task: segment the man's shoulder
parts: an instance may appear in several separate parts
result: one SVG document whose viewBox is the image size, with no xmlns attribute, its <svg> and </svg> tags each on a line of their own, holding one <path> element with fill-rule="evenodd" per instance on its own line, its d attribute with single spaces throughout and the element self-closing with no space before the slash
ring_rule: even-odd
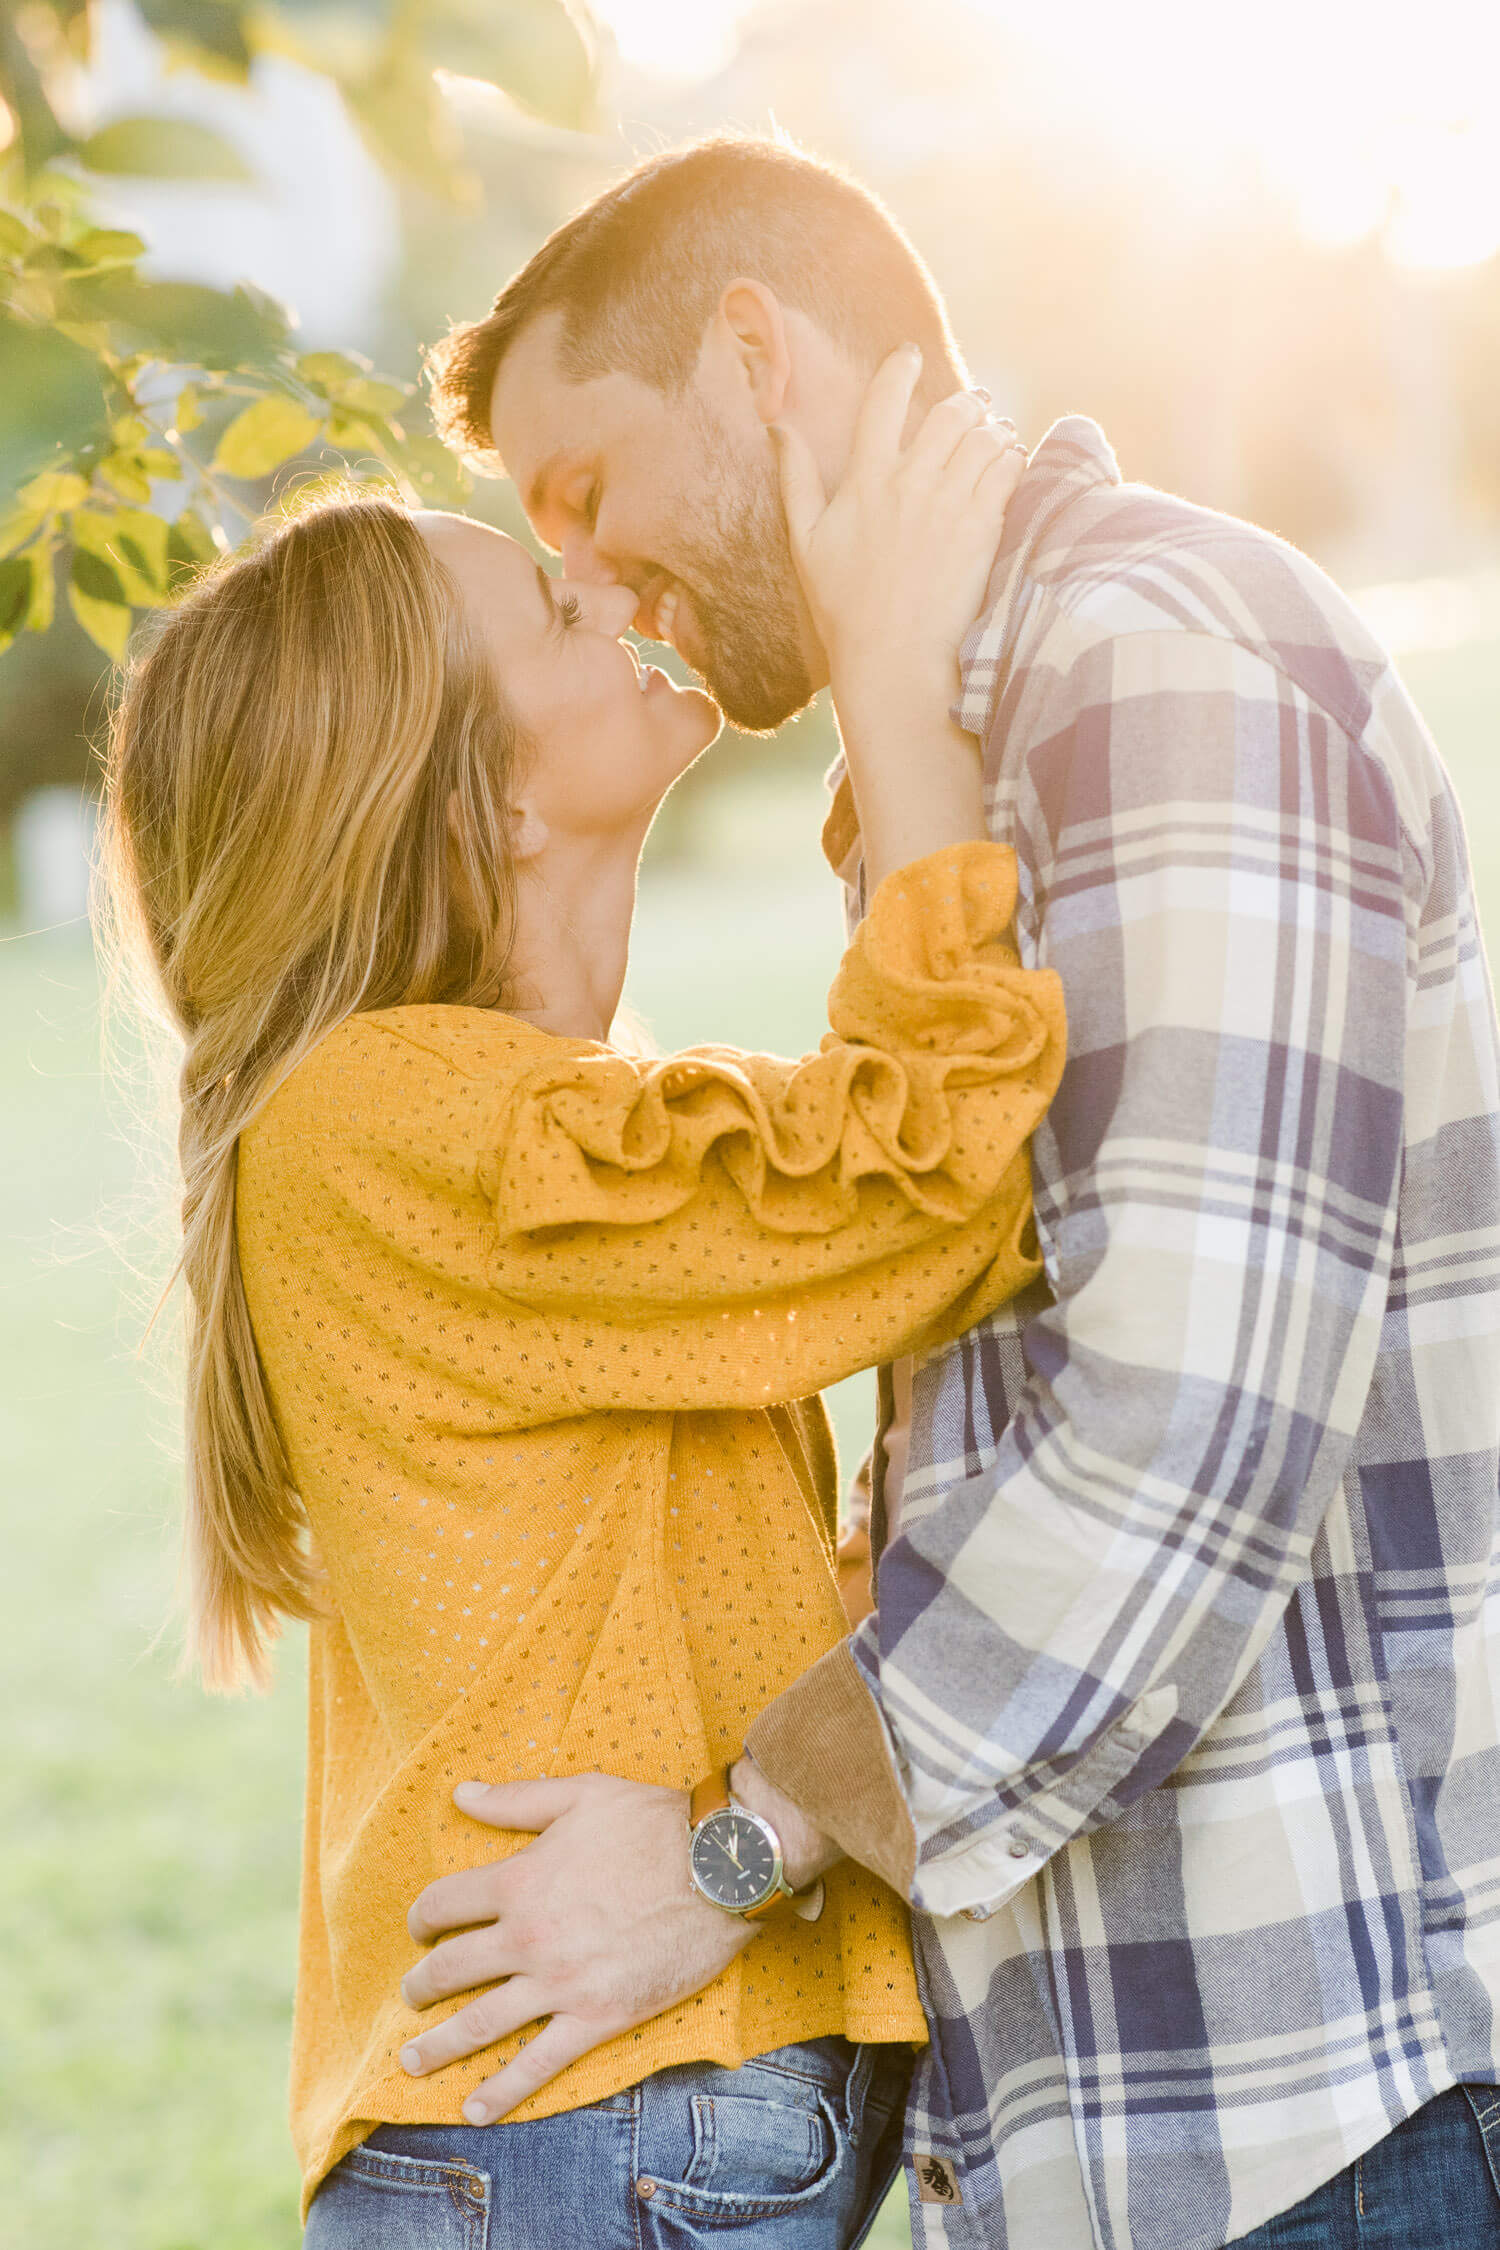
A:
<svg viewBox="0 0 1500 2250">
<path fill-rule="evenodd" d="M 1381 683 L 1390 673 L 1390 658 L 1345 594 L 1312 559 L 1266 529 L 1151 487 L 1117 484 L 1090 488 L 1051 524 L 1027 560 L 1028 621 L 1025 639 L 1036 652 L 1047 638 L 1071 647 L 1078 659 L 1132 634 L 1234 641 L 1281 673 L 1356 740 L 1365 734 Z"/>
</svg>

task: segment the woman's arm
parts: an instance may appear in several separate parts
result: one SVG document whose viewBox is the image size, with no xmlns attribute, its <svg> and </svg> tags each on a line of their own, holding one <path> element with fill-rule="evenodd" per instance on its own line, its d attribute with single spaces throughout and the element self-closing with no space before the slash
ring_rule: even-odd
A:
<svg viewBox="0 0 1500 2250">
<path fill-rule="evenodd" d="M 931 408 L 903 442 L 923 358 L 914 344 L 893 352 L 872 379 L 856 424 L 849 461 L 831 500 L 806 441 L 791 427 L 779 428 L 782 492 L 790 542 L 809 609 L 828 658 L 832 693 L 858 811 L 870 887 L 914 858 L 986 834 L 979 746 L 947 716 L 958 689 L 957 647 L 980 610 L 1010 500 L 1027 459 L 1012 429 L 991 420 L 976 393 L 956 391 Z"/>
<path fill-rule="evenodd" d="M 559 1049 L 503 1096 L 478 1176 L 496 1220 L 490 1278 L 498 1295 L 542 1317 L 580 1409 L 773 1404 L 962 1328 L 1034 1277 L 1026 1139 L 1044 1112 L 1062 1070 L 1064 1026 L 1060 989 L 1050 973 L 1022 971 L 1006 933 L 1014 905 L 1014 856 L 995 844 L 969 844 L 935 855 L 887 880 L 850 947 L 830 992 L 830 1033 L 818 1052 L 799 1061 L 707 1048 L 645 1063 L 597 1049 Z"/>
</svg>

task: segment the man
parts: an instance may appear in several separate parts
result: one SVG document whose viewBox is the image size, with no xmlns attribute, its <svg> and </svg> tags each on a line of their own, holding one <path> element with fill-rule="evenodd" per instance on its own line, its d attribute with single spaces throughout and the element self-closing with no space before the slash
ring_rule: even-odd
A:
<svg viewBox="0 0 1500 2250">
<path fill-rule="evenodd" d="M 794 1887 L 848 1851 L 911 1897 L 932 2045 L 918 2069 L 907 2136 L 921 2239 L 1042 2250 L 1215 2250 L 1295 2208 L 1299 2245 L 1352 2242 L 1476 2244 L 1500 2237 L 1500 2069 L 1500 1666 L 1493 1626 L 1500 1430 L 1500 1056 L 1456 805 L 1424 730 L 1382 651 L 1316 568 L 1260 531 L 1121 482 L 1100 432 L 1074 418 L 1043 440 L 1013 500 L 954 715 L 983 742 L 993 832 L 1020 857 L 1022 958 L 1063 975 L 1070 1062 L 1032 1157 L 1045 1286 L 913 1371 L 902 1416 L 905 1460 L 893 1523 L 875 1454 L 879 1611 L 754 1723 L 732 1789 L 780 1837 Z M 774 726 L 826 677 L 778 497 L 777 428 L 796 521 L 837 481 L 869 373 L 904 336 L 923 347 L 927 400 L 965 381 L 932 284 L 890 218 L 853 183 L 778 146 L 727 141 L 659 156 L 568 223 L 438 360 L 437 406 L 452 438 L 503 463 L 569 574 L 628 582 L 642 632 L 672 639 L 742 726 Z M 476 1817 L 544 1833 L 494 1872 L 491 1902 L 552 2015 L 469 2114 L 499 2116 L 579 2052 L 707 1982 L 744 1934 L 690 1887 L 681 1798 L 588 1776 L 460 1794 Z M 438 1947 L 407 1987 L 419 2004 L 483 1981 L 484 1939 L 469 1935 L 457 1970 Z M 484 1997 L 418 2043 L 426 2067 L 484 2045 Z M 858 832 L 841 786 L 828 838 L 857 914 L 863 905 Z M 440 1881 L 413 1907 L 413 1934 L 434 1938 L 456 1919 Z M 1440 2209 L 1419 2184 L 1447 2164 Z"/>
</svg>

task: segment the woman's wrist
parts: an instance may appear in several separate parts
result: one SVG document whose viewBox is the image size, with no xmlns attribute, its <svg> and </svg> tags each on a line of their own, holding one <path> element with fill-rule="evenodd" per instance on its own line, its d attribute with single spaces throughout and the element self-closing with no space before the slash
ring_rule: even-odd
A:
<svg viewBox="0 0 1500 2250">
<path fill-rule="evenodd" d="M 982 760 L 976 740 L 947 717 L 947 696 L 934 691 L 925 703 L 875 708 L 863 703 L 855 713 L 839 712 L 840 730 L 858 819 L 867 881 L 872 890 L 891 872 L 933 852 L 986 837 Z"/>
</svg>

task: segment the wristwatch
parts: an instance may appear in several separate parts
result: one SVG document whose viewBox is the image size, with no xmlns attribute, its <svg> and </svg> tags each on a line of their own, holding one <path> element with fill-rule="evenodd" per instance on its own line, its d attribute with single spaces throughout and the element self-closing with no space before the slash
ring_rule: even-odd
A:
<svg viewBox="0 0 1500 2250">
<path fill-rule="evenodd" d="M 691 1793 L 689 1815 L 689 1867 L 695 1888 L 712 1904 L 745 1920 L 760 1918 L 785 1899 L 803 1920 L 816 1921 L 824 1905 L 824 1888 L 821 1878 L 805 1891 L 795 1893 L 785 1879 L 781 1842 L 770 1822 L 731 1797 L 728 1770 L 721 1767 L 700 1781 Z"/>
</svg>

